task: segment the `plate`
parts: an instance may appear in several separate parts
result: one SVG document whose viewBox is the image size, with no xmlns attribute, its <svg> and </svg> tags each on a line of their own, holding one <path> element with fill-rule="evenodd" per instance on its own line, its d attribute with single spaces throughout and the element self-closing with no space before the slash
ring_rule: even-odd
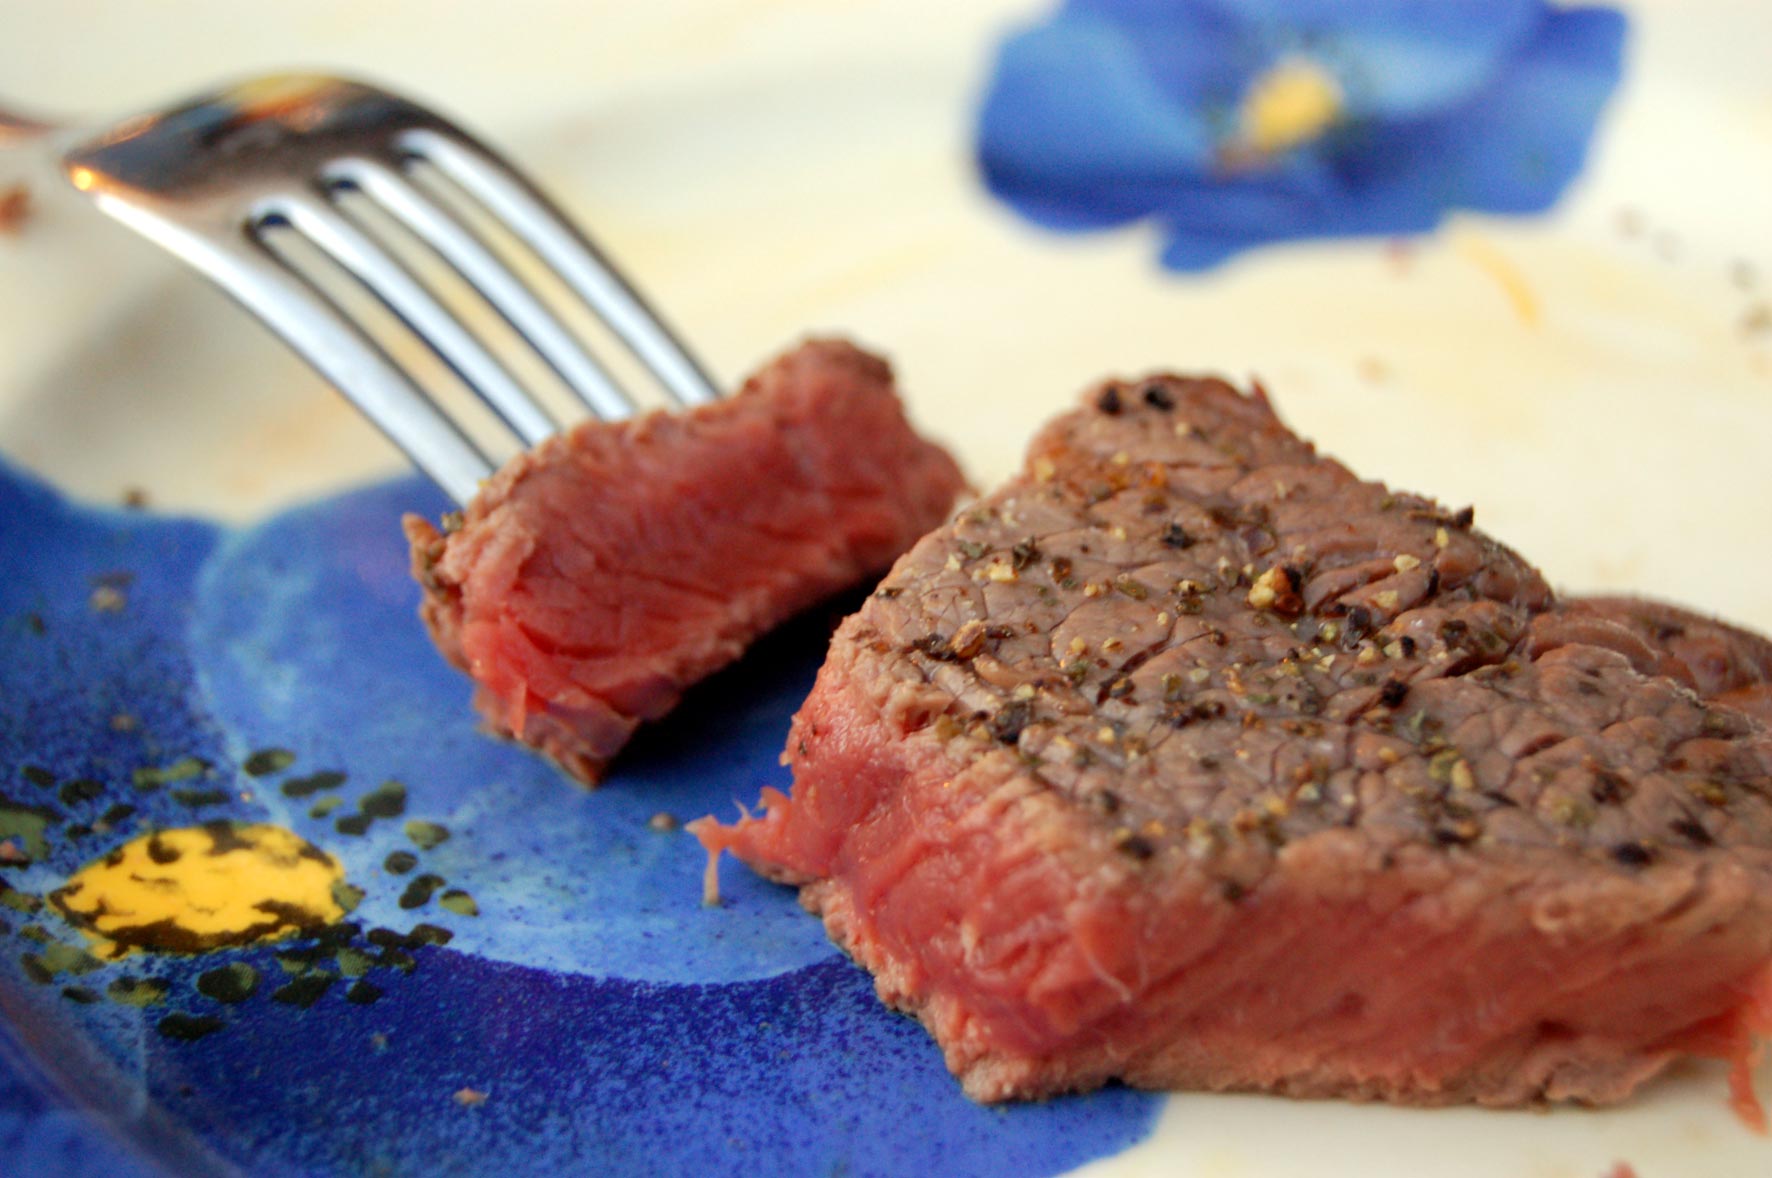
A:
<svg viewBox="0 0 1772 1178">
<path fill-rule="evenodd" d="M 964 1101 L 920 1028 L 889 1013 L 788 894 L 727 864 L 720 907 L 700 904 L 702 854 L 676 821 L 735 809 L 786 778 L 775 757 L 840 602 L 784 629 L 647 734 L 596 794 L 475 730 L 463 681 L 439 661 L 416 624 L 397 518 L 444 506 L 365 425 L 224 299 L 59 192 L 38 154 L 0 153 L 0 187 L 28 186 L 31 208 L 0 252 L 0 840 L 19 861 L 0 866 L 0 1151 L 33 1175 L 618 1173 L 1566 1175 L 1742 1175 L 1772 1168 L 1772 1147 L 1732 1117 L 1717 1067 L 1685 1065 L 1616 1110 L 1432 1111 L 1117 1089 L 1039 1105 L 984 1109 Z M 0 77 L 46 110 L 121 112 L 215 78 L 314 62 L 433 97 L 510 148 L 576 211 L 729 380 L 807 332 L 842 332 L 890 354 L 914 418 L 954 448 L 980 486 L 1006 476 L 1031 432 L 1100 375 L 1171 368 L 1260 377 L 1291 424 L 1358 470 L 1462 504 L 1572 592 L 1632 588 L 1772 631 L 1772 563 L 1752 543 L 1772 494 L 1772 228 L 1767 16 L 1722 3 L 1628 5 L 1621 78 L 1579 146 L 1583 162 L 1544 210 L 1454 209 L 1431 230 L 1245 241 L 1208 264 L 1148 217 L 1085 233 L 1052 228 L 1103 214 L 1075 201 L 1037 217 L 984 182 L 975 152 L 981 119 L 1024 32 L 1054 25 L 1049 8 L 1022 5 L 728 3 L 533 5 L 434 16 L 429 5 L 313 3 L 262 32 L 222 4 L 16 12 L 0 18 Z M 72 882 L 102 893 L 105 857 L 171 829 L 159 848 L 200 862 L 218 837 L 256 838 L 266 866 L 228 887 L 347 908 L 329 933 L 185 955 L 140 948 L 111 961 L 58 912 Z M 338 857 L 344 881 L 301 876 L 279 830 Z M 1308 84 L 1282 116 L 1278 141 L 1311 132 Z"/>
</svg>

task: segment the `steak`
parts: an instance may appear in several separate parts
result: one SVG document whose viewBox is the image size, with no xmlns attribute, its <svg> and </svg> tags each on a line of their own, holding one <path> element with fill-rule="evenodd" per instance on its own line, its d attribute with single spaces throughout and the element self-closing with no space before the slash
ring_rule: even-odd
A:
<svg viewBox="0 0 1772 1178">
<path fill-rule="evenodd" d="M 493 731 L 533 746 L 591 785 L 640 723 L 668 713 L 688 685 L 736 659 L 753 639 L 814 602 L 874 577 L 947 514 L 964 480 L 949 454 L 916 434 L 904 416 L 887 363 L 840 341 L 811 341 L 767 365 L 731 397 L 681 413 L 656 413 L 619 423 L 587 422 L 517 457 L 494 476 L 443 533 L 415 515 L 404 519 L 425 623 L 445 658 L 474 678 L 476 705 Z"/>
<path fill-rule="evenodd" d="M 1036 436 L 1022 472 L 911 550 L 840 630 L 787 742 L 792 794 L 766 788 L 761 812 L 727 827 L 705 818 L 695 828 L 714 857 L 725 848 L 766 876 L 795 885 L 839 945 L 875 975 L 880 997 L 923 1021 L 970 1096 L 986 1102 L 1086 1089 L 1116 1078 L 1141 1087 L 1240 1090 L 1427 1103 L 1617 1102 L 1682 1054 L 1727 1058 L 1738 1108 L 1757 1117 L 1749 1076 L 1755 1036 L 1772 1030 L 1772 643 L 1671 607 L 1625 599 L 1561 601 L 1532 566 L 1473 526 L 1473 514 L 1360 479 L 1284 428 L 1259 387 L 1246 396 L 1220 381 L 1165 377 L 1103 386 Z"/>
</svg>

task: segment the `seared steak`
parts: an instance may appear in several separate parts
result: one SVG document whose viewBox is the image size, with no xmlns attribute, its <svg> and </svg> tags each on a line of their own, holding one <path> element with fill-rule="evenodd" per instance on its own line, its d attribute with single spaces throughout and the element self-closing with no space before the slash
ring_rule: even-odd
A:
<svg viewBox="0 0 1772 1178">
<path fill-rule="evenodd" d="M 813 341 L 776 360 L 731 398 L 684 413 L 657 413 L 621 423 L 589 422 L 518 457 L 487 482 L 445 535 L 417 516 L 405 520 L 426 623 L 444 656 L 474 677 L 476 705 L 494 730 L 534 746 L 586 783 L 594 783 L 639 723 L 666 714 L 686 686 L 735 659 L 755 637 L 812 603 L 875 575 L 946 515 L 964 481 L 952 459 L 907 424 L 886 363 L 840 341 Z"/>
<path fill-rule="evenodd" d="M 764 811 L 727 828 L 703 819 L 702 840 L 790 884 L 893 1004 L 920 1017 L 973 1098 L 1036 1097 L 1105 1083 L 1434 1102 L 1617 1101 L 1684 1052 L 1728 1058 L 1746 1110 L 1751 1036 L 1772 1029 L 1772 738 L 1765 719 L 1772 644 L 1669 607 L 1624 600 L 1561 603 L 1530 564 L 1474 527 L 1472 513 L 1359 479 L 1281 425 L 1261 390 L 1245 396 L 1219 381 L 1167 378 L 1102 386 L 1036 437 L 1023 473 L 913 548 L 842 628 L 788 741 L 792 796 L 765 790 Z"/>
</svg>

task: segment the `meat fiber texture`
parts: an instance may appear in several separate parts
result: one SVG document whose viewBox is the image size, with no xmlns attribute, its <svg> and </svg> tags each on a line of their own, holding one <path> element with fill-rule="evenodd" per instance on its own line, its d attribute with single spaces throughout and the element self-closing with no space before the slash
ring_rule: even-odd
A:
<svg viewBox="0 0 1772 1178">
<path fill-rule="evenodd" d="M 907 423 L 887 363 L 841 341 L 811 341 L 766 366 L 732 397 L 682 413 L 659 412 L 619 423 L 588 422 L 515 458 L 486 483 L 444 533 L 414 515 L 405 519 L 424 621 L 445 658 L 474 678 L 476 706 L 494 731 L 532 745 L 586 784 L 595 784 L 638 725 L 668 713 L 687 686 L 739 657 L 751 640 L 818 600 L 874 578 L 949 511 L 964 481 L 952 458 Z"/>
<path fill-rule="evenodd" d="M 923 1021 L 970 1096 L 987 1102 L 1087 1089 L 1115 1078 L 1139 1086 L 1506 1106 L 1549 1101 L 1615 1102 L 1686 1053 L 1730 1060 L 1736 1106 L 1757 1119 L 1750 1077 L 1755 1037 L 1772 1028 L 1772 644 L 1721 623 L 1631 598 L 1561 602 L 1531 565 L 1474 527 L 1472 514 L 1362 480 L 1285 429 L 1259 388 L 1247 396 L 1218 381 L 1169 377 L 1103 386 L 1037 436 L 1022 473 L 917 545 L 841 629 L 786 745 L 794 785 L 731 827 L 701 819 L 697 834 L 799 892 L 838 943 L 875 976 L 880 997 Z"/>
</svg>

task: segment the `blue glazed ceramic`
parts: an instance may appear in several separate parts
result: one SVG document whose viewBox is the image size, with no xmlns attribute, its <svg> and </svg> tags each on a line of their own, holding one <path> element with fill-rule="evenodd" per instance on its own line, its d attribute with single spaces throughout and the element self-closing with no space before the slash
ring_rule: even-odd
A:
<svg viewBox="0 0 1772 1178">
<path fill-rule="evenodd" d="M 228 1172 L 283 1174 L 831 1173 L 1024 1175 L 1057 1172 L 1120 1149 L 1148 1132 L 1158 1098 L 1122 1090 L 1004 1110 L 967 1102 L 919 1026 L 879 1005 L 868 977 L 839 954 L 786 890 L 730 869 L 718 907 L 701 903 L 702 850 L 676 822 L 733 808 L 783 773 L 775 762 L 792 712 L 810 684 L 835 612 L 817 611 L 768 640 L 637 743 L 605 787 L 588 793 L 528 754 L 476 731 L 463 678 L 442 664 L 421 629 L 397 518 L 404 509 L 442 510 L 434 491 L 411 479 L 315 504 L 242 531 L 137 513 L 83 510 L 10 468 L 0 472 L 0 694 L 0 817 L 6 1070 L 0 1071 L 0 1149 L 13 1173 L 68 1176 Z M 333 924 L 299 936 L 190 954 L 137 950 L 112 961 L 47 899 L 84 867 L 147 832 L 231 824 L 283 827 L 340 861 L 354 908 Z"/>
</svg>

